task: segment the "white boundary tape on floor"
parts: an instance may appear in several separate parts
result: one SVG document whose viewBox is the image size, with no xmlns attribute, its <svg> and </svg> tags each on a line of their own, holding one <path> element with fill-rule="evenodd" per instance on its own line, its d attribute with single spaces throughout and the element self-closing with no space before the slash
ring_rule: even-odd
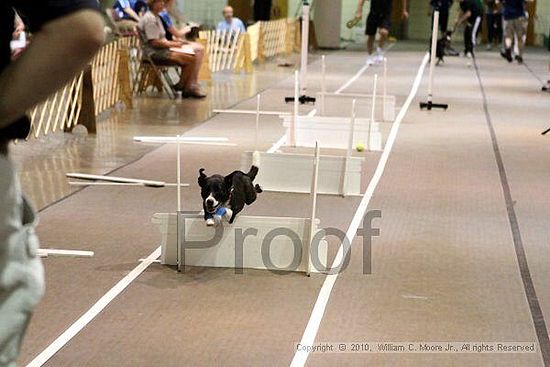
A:
<svg viewBox="0 0 550 367">
<path fill-rule="evenodd" d="M 355 236 L 368 207 L 375 190 L 381 179 L 397 136 L 400 125 L 418 91 L 424 71 L 430 56 L 426 54 L 419 68 L 409 95 L 392 126 L 387 142 L 373 177 L 367 188 L 362 200 L 359 205 L 346 234 L 346 236 L 350 244 Z M 306 346 L 313 346 L 333 288 L 339 274 L 336 269 L 339 269 L 345 256 L 343 246 L 341 244 L 332 266 L 332 271 L 334 274 L 327 275 L 320 291 L 309 320 L 299 345 Z M 290 366 L 293 367 L 302 367 L 306 364 L 309 354 L 308 348 L 300 348 L 295 354 Z"/>
<path fill-rule="evenodd" d="M 102 297 L 83 315 L 41 353 L 26 366 L 29 367 L 39 367 L 43 365 L 53 356 L 87 325 L 114 299 L 128 287 L 148 266 L 159 258 L 162 249 L 159 247 L 150 255 L 112 288 Z"/>
</svg>

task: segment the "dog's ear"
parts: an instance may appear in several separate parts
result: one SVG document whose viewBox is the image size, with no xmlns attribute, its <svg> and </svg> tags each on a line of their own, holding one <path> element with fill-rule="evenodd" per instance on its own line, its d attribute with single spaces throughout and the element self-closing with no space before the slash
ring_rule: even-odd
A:
<svg viewBox="0 0 550 367">
<path fill-rule="evenodd" d="M 205 173 L 204 174 L 205 169 L 203 168 L 202 167 L 199 171 L 199 174 L 198 183 L 201 188 L 205 186 L 206 185 L 206 181 L 207 177 Z"/>
</svg>

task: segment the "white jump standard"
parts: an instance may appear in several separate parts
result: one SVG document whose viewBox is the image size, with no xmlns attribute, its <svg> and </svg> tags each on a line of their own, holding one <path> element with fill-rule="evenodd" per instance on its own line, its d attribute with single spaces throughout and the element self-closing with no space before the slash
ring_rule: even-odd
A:
<svg viewBox="0 0 550 367">
<path fill-rule="evenodd" d="M 430 64 L 428 86 L 428 93 L 427 102 L 420 102 L 420 109 L 426 109 L 429 111 L 434 108 L 447 110 L 449 106 L 446 104 L 437 104 L 433 103 L 433 83 L 434 73 L 436 62 L 436 53 L 438 37 L 439 17 L 439 11 L 434 11 L 434 16 L 432 34 L 430 56 Z"/>
<path fill-rule="evenodd" d="M 308 0 L 302 0 L 302 16 L 301 39 L 301 52 L 300 75 L 300 87 L 299 96 L 289 97 L 284 98 L 286 103 L 299 101 L 300 104 L 315 103 L 316 99 L 313 97 L 306 95 L 307 89 L 308 58 L 309 56 L 309 33 L 310 11 L 310 5 Z"/>
</svg>

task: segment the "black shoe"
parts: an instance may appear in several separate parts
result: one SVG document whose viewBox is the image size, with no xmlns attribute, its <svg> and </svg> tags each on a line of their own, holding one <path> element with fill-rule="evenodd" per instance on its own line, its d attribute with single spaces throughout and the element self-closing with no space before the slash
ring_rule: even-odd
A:
<svg viewBox="0 0 550 367">
<path fill-rule="evenodd" d="M 516 54 L 515 59 L 519 64 L 522 64 L 523 63 L 523 59 L 522 56 L 517 55 Z"/>
<path fill-rule="evenodd" d="M 505 58 L 510 64 L 513 60 L 511 52 L 511 49 L 507 49 L 505 50 L 500 50 L 502 51 L 500 53 L 503 58 Z"/>
</svg>

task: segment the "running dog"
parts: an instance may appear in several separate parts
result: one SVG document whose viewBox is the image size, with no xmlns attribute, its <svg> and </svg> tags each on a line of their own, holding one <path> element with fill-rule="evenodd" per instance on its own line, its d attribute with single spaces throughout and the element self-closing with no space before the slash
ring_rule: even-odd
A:
<svg viewBox="0 0 550 367">
<path fill-rule="evenodd" d="M 207 226 L 213 226 L 217 223 L 221 222 L 222 218 L 228 220 L 230 224 L 234 222 L 235 218 L 243 209 L 245 205 L 251 205 L 256 199 L 258 194 L 262 192 L 261 187 L 253 182 L 258 172 L 258 167 L 252 166 L 249 172 L 236 171 L 225 177 L 217 174 L 210 176 L 206 176 L 204 167 L 199 170 L 199 174 L 198 183 L 201 188 L 201 194 L 203 201 L 204 216 Z"/>
<path fill-rule="evenodd" d="M 437 65 L 438 65 L 442 62 L 444 62 L 444 57 L 446 54 L 446 49 L 450 48 L 451 42 L 452 33 L 451 31 L 447 31 L 443 37 L 437 41 L 436 54 L 437 61 Z"/>
</svg>

